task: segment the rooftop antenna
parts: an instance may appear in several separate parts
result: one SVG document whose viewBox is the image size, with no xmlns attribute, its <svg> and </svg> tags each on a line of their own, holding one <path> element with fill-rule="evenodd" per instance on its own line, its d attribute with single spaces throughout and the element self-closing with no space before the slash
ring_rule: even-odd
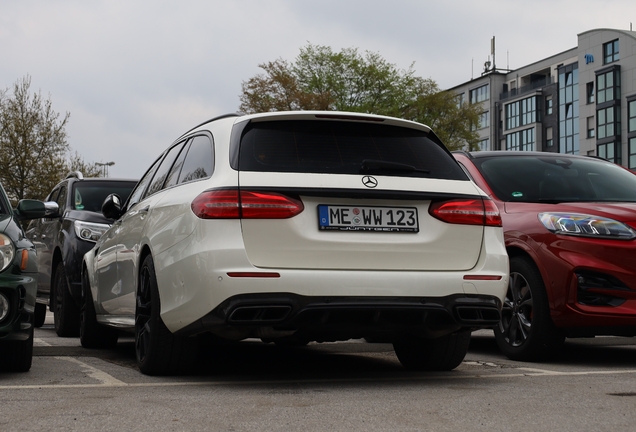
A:
<svg viewBox="0 0 636 432">
<path fill-rule="evenodd" d="M 495 37 L 494 34 L 491 40 L 491 45 L 492 63 L 492 70 L 495 71 L 496 71 L 495 54 Z"/>
</svg>

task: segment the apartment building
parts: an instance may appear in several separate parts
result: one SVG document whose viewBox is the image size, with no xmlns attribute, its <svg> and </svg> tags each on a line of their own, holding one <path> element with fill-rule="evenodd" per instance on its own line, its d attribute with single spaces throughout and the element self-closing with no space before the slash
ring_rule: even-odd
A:
<svg viewBox="0 0 636 432">
<path fill-rule="evenodd" d="M 450 89 L 457 94 L 458 103 L 478 103 L 484 108 L 476 131 L 479 135 L 479 148 L 483 150 L 538 151 L 600 156 L 636 171 L 636 32 L 613 29 L 595 29 L 579 34 L 577 47 L 514 70 L 502 70 L 487 62 L 481 76 Z"/>
</svg>

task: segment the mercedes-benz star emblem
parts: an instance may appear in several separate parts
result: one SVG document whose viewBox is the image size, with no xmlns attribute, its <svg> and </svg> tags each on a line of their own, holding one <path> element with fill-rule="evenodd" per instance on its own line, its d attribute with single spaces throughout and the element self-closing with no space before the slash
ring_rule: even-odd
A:
<svg viewBox="0 0 636 432">
<path fill-rule="evenodd" d="M 371 188 L 375 188 L 378 184 L 378 183 L 377 179 L 372 176 L 365 176 L 362 178 L 362 182 L 366 187 Z"/>
</svg>

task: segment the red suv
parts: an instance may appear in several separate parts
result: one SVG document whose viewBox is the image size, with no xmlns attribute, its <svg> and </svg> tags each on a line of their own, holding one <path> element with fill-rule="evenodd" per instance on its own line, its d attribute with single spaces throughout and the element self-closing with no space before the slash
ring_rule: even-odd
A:
<svg viewBox="0 0 636 432">
<path fill-rule="evenodd" d="M 455 152 L 454 156 L 472 178 L 495 202 L 501 214 L 507 251 L 510 257 L 510 278 L 501 321 L 494 329 L 497 342 L 503 353 L 511 359 L 529 361 L 544 359 L 562 345 L 565 337 L 589 337 L 601 335 L 636 336 L 636 175 L 617 165 L 598 158 L 541 152 L 503 152 Z"/>
</svg>

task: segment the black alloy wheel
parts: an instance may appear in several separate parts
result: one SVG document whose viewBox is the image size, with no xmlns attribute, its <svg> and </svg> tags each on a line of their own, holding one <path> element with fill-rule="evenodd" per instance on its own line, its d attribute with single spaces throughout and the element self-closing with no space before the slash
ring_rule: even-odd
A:
<svg viewBox="0 0 636 432">
<path fill-rule="evenodd" d="M 80 318 L 80 313 L 79 308 L 71 296 L 68 282 L 64 265 L 61 260 L 57 266 L 54 279 L 53 288 L 54 291 L 53 296 L 54 305 L 53 309 L 55 329 L 58 336 L 63 337 L 75 337 L 79 336 Z"/>
<path fill-rule="evenodd" d="M 191 371 L 196 361 L 197 348 L 196 339 L 176 336 L 166 327 L 160 315 L 160 300 L 153 258 L 149 255 L 144 259 L 140 270 L 136 301 L 135 326 L 135 348 L 137 363 L 142 373 L 149 375 L 169 375 Z"/>
<path fill-rule="evenodd" d="M 500 322 L 494 329 L 496 340 L 501 351 L 512 360 L 529 361 L 543 360 L 556 353 L 563 344 L 564 338 L 563 332 L 556 328 L 551 319 L 548 299 L 542 277 L 536 266 L 529 258 L 519 256 L 510 258 L 510 274 L 508 288 L 502 310 L 502 317 Z"/>
<path fill-rule="evenodd" d="M 152 317 L 152 298 L 150 282 L 151 277 L 149 268 L 145 261 L 141 271 L 136 299 L 135 334 L 136 335 L 135 342 L 136 355 L 138 363 L 142 363 L 146 362 L 151 340 L 153 329 L 150 322 Z"/>
<path fill-rule="evenodd" d="M 508 288 L 502 310 L 502 319 L 499 325 L 506 341 L 511 347 L 518 347 L 524 344 L 527 340 L 532 330 L 533 299 L 530 289 L 530 285 L 524 275 L 518 272 L 510 273 Z"/>
</svg>

